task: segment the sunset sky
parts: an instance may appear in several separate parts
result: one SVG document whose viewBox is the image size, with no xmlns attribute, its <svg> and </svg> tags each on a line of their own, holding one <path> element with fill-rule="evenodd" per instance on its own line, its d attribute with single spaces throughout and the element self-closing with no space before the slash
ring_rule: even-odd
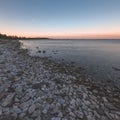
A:
<svg viewBox="0 0 120 120">
<path fill-rule="evenodd" d="M 42 37 L 63 38 L 120 38 L 120 0 L 0 0 L 0 33 L 4 33 L 10 35 L 15 35 L 29 37 Z"/>
</svg>

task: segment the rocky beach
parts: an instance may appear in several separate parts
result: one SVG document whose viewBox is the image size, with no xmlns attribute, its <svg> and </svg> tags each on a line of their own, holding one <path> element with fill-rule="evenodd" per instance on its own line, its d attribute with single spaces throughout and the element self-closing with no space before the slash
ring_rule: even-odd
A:
<svg viewBox="0 0 120 120">
<path fill-rule="evenodd" d="M 1 38 L 0 43 L 0 120 L 120 120 L 120 88 L 112 84 L 102 83 L 98 83 L 91 79 L 93 78 L 86 76 L 83 68 L 76 68 L 71 64 L 66 64 L 58 62 L 53 61 L 46 58 L 34 57 L 28 55 L 28 50 L 24 50 L 20 48 L 20 42 L 16 40 L 2 40 Z"/>
</svg>

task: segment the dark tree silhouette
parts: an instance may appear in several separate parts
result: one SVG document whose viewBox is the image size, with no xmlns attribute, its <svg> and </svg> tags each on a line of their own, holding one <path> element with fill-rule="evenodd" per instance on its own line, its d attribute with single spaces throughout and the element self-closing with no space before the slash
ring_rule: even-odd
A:
<svg viewBox="0 0 120 120">
<path fill-rule="evenodd" d="M 38 38 L 40 37 L 36 38 L 31 38 L 27 37 L 29 38 L 23 37 L 13 36 L 9 36 L 5 34 L 1 34 L 0 32 L 0 39 L 50 39 L 48 38 Z"/>
</svg>

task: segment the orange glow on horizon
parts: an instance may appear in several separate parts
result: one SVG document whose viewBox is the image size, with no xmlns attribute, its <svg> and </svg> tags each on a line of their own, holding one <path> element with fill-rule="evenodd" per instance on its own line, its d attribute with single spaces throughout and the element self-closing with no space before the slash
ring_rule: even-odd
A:
<svg viewBox="0 0 120 120">
<path fill-rule="evenodd" d="M 60 29 L 62 30 L 56 30 L 52 29 L 48 30 L 32 29 L 25 28 L 27 29 L 18 28 L 20 29 L 16 28 L 12 28 L 10 29 L 12 30 L 8 30 L 11 28 L 6 27 L 3 28 L 5 29 L 0 29 L 0 31 L 1 33 L 9 35 L 14 36 L 14 35 L 22 37 L 46 37 L 56 39 L 108 39 L 106 38 L 111 39 L 120 39 L 120 28 L 118 27 L 102 27 L 98 29 L 98 28 L 84 29 L 80 28 L 82 29 L 76 29 L 76 28 L 68 30 Z"/>
<path fill-rule="evenodd" d="M 34 38 L 41 37 L 42 38 L 43 37 L 57 39 L 108 39 L 106 38 L 110 39 L 108 38 L 113 39 L 120 39 L 120 33 L 106 34 L 53 34 L 51 35 L 47 34 L 43 35 L 39 34 L 32 34 L 34 35 L 30 34 L 17 34 L 3 33 L 11 36 L 27 37 Z"/>
<path fill-rule="evenodd" d="M 48 30 L 41 31 L 43 30 L 39 30 L 35 29 L 37 30 L 29 29 L 31 30 L 25 29 L 14 29 L 10 30 L 10 28 L 5 28 L 7 29 L 0 29 L 1 33 L 13 36 L 17 35 L 15 36 L 26 37 L 46 37 L 56 39 L 110 39 L 108 38 L 113 39 L 120 39 L 120 29 L 118 28 L 114 28 L 110 29 L 106 28 L 102 29 L 104 28 L 98 29 L 85 29 L 79 30 L 81 29 L 75 30 L 71 30 L 73 29 L 67 30 L 58 30 L 60 31 L 55 30 L 55 31 L 50 30 L 46 31 Z"/>
<path fill-rule="evenodd" d="M 108 39 L 106 38 L 111 39 L 120 39 L 120 30 L 117 26 L 117 28 L 112 27 L 114 28 L 110 29 L 106 28 L 102 29 L 104 28 L 98 29 L 89 29 L 77 30 L 75 29 L 67 31 L 67 30 L 56 31 L 48 30 L 50 31 L 42 30 L 44 31 L 40 30 L 29 30 L 25 29 L 27 30 L 23 29 L 25 30 L 18 29 L 20 30 L 12 29 L 11 31 L 8 29 L 6 28 L 1 30 L 0 29 L 1 33 L 9 35 L 14 36 L 14 35 L 22 37 L 32 37 L 30 38 L 35 37 L 35 38 L 38 37 L 46 37 L 56 39 Z"/>
</svg>

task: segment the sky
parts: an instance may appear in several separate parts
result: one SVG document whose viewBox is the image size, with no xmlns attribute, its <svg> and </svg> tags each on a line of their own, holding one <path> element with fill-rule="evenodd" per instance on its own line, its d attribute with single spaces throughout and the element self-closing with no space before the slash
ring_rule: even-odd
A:
<svg viewBox="0 0 120 120">
<path fill-rule="evenodd" d="M 0 33 L 4 33 L 4 34 L 21 36 L 30 37 L 40 37 L 61 38 L 120 38 L 120 0 L 0 0 Z"/>
</svg>

